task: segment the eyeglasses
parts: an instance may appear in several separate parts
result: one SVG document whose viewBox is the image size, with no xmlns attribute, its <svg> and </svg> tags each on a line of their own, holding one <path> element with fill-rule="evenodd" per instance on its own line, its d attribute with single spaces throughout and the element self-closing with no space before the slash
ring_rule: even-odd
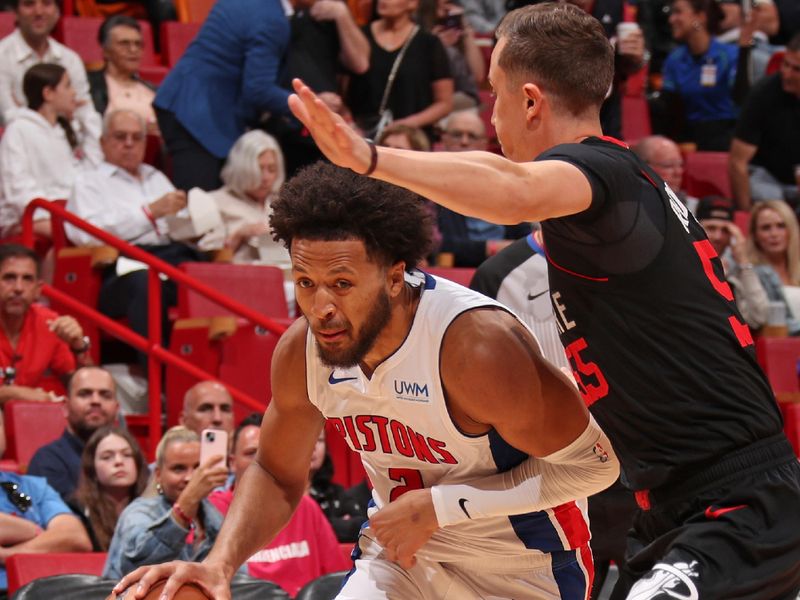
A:
<svg viewBox="0 0 800 600">
<path fill-rule="evenodd" d="M 16 509 L 23 513 L 27 511 L 32 506 L 32 500 L 30 496 L 20 491 L 18 484 L 11 482 L 0 482 L 0 486 L 6 493 L 10 502 L 11 502 Z"/>
<path fill-rule="evenodd" d="M 143 133 L 139 132 L 133 132 L 115 131 L 110 134 L 110 137 L 115 141 L 123 143 L 130 139 L 133 143 L 141 142 L 145 137 Z"/>
<path fill-rule="evenodd" d="M 132 50 L 141 50 L 143 47 L 143 40 L 118 40 L 112 43 L 115 43 L 113 44 L 121 47 Z"/>
<path fill-rule="evenodd" d="M 452 139 L 461 139 L 465 136 L 471 142 L 475 142 L 483 140 L 485 136 L 468 131 L 454 130 L 448 130 L 444 132 L 444 135 Z"/>
</svg>

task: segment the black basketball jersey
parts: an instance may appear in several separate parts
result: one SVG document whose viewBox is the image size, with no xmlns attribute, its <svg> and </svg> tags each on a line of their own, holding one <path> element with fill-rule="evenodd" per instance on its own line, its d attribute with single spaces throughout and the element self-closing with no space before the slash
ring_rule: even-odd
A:
<svg viewBox="0 0 800 600">
<path fill-rule="evenodd" d="M 543 222 L 543 234 L 549 265 L 550 292 L 563 343 L 584 400 L 613 443 L 623 467 L 623 481 L 633 489 L 649 489 L 685 477 L 732 450 L 781 432 L 782 420 L 768 382 L 756 362 L 752 336 L 736 308 L 732 291 L 724 277 L 722 265 L 701 227 L 667 185 L 622 144 L 608 139 L 590 138 L 579 144 L 562 144 L 542 154 L 537 160 L 559 159 L 577 166 L 588 177 L 593 195 L 590 207 L 581 213 Z"/>
</svg>

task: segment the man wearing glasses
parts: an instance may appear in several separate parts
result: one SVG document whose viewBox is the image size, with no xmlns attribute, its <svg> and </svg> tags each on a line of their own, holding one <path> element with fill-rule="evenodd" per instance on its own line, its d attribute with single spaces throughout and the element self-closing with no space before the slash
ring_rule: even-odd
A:
<svg viewBox="0 0 800 600">
<path fill-rule="evenodd" d="M 679 148 L 673 140 L 661 135 L 653 135 L 643 138 L 635 145 L 631 149 L 657 173 L 670 187 L 679 199 L 688 209 L 694 215 L 700 199 L 689 195 L 681 188 L 684 175 L 684 160 Z"/>
<path fill-rule="evenodd" d="M 492 224 L 477 218 L 466 217 L 443 207 L 438 207 L 438 226 L 442 235 L 441 254 L 453 256 L 452 266 L 461 267 L 477 267 L 487 258 L 494 255 L 517 239 L 523 238 L 531 232 L 531 226 L 526 223 L 508 226 Z M 444 150 L 456 152 L 469 151 L 485 151 L 488 147 L 488 140 L 485 126 L 478 114 L 470 110 L 453 112 L 449 117 L 442 136 Z"/>
<path fill-rule="evenodd" d="M 749 210 L 753 202 L 770 199 L 783 199 L 792 204 L 798 204 L 798 179 L 800 175 L 800 146 L 796 143 L 800 132 L 800 34 L 796 34 L 789 42 L 779 72 L 763 79 L 752 89 L 741 112 L 730 150 L 729 169 L 732 190 L 737 209 Z"/>
<path fill-rule="evenodd" d="M 91 543 L 80 521 L 70 510 L 56 491 L 49 486 L 44 478 L 20 475 L 7 472 L 0 472 L 0 600 L 6 599 L 7 578 L 4 564 L 11 555 L 25 553 L 70 552 L 91 552 Z"/>
</svg>

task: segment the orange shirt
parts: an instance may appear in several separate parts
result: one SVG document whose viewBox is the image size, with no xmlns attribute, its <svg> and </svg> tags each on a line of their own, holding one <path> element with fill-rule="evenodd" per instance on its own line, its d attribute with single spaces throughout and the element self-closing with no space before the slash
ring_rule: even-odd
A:
<svg viewBox="0 0 800 600">
<path fill-rule="evenodd" d="M 47 322 L 60 316 L 50 309 L 38 304 L 32 304 L 26 314 L 16 350 L 13 349 L 4 332 L 0 331 L 0 368 L 12 366 L 16 368 L 15 384 L 32 387 L 39 387 L 47 375 L 62 376 L 74 371 L 77 365 L 75 356 L 66 343 L 49 330 Z"/>
</svg>

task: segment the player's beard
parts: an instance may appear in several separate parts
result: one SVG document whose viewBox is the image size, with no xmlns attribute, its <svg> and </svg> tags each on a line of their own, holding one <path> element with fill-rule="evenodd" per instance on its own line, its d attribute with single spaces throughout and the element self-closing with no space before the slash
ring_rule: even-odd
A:
<svg viewBox="0 0 800 600">
<path fill-rule="evenodd" d="M 391 307 L 388 294 L 385 290 L 381 290 L 377 297 L 358 334 L 351 346 L 335 350 L 327 349 L 317 341 L 318 354 L 323 364 L 333 368 L 349 368 L 357 365 L 372 347 L 375 341 L 389 321 L 391 314 Z"/>
</svg>

